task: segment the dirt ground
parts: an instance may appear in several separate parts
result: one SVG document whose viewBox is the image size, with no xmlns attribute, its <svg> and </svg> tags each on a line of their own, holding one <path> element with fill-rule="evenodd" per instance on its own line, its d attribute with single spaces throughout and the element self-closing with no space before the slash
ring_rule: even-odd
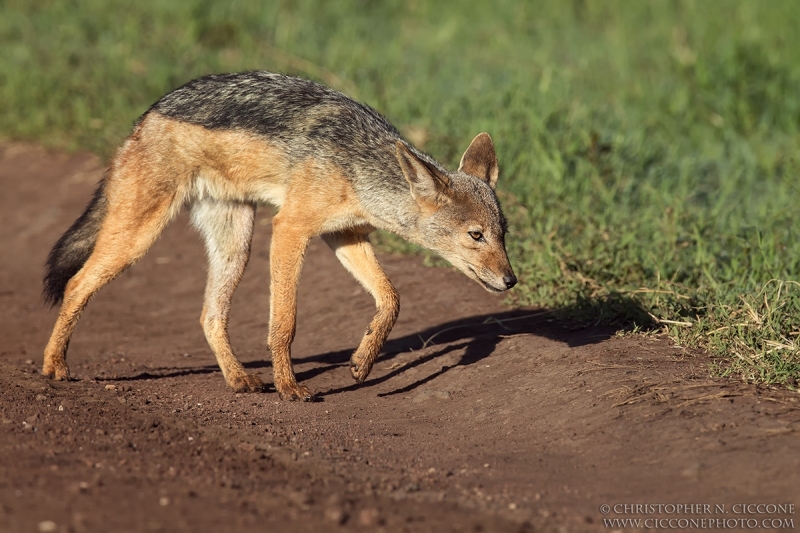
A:
<svg viewBox="0 0 800 533">
<path fill-rule="evenodd" d="M 273 388 L 262 394 L 234 394 L 227 388 L 198 323 L 206 268 L 201 242 L 182 214 L 143 260 L 105 288 L 89 306 L 74 337 L 68 357 L 74 381 L 57 383 L 40 376 L 41 355 L 56 316 L 39 298 L 42 269 L 48 249 L 84 208 L 103 169 L 94 156 L 52 153 L 24 144 L 5 144 L 0 152 L 0 531 L 267 531 L 285 527 L 295 531 L 566 531 L 637 530 L 636 525 L 603 522 L 607 519 L 650 518 L 758 519 L 758 530 L 764 517 L 794 520 L 793 509 L 742 508 L 743 503 L 800 504 L 800 457 L 796 431 L 800 428 L 797 395 L 709 378 L 708 356 L 676 348 L 666 338 L 617 336 L 612 330 L 560 323 L 538 310 L 512 309 L 457 272 L 423 267 L 418 257 L 380 257 L 401 296 L 401 317 L 367 383 L 357 387 L 350 377 L 346 362 L 373 314 L 373 303 L 320 240 L 313 243 L 301 279 L 297 337 L 292 350 L 299 379 L 320 394 L 319 403 L 280 402 Z M 231 325 L 233 343 L 246 367 L 271 382 L 267 332 L 269 213 L 259 212 L 251 262 L 234 300 Z M 662 508 L 638 513 L 619 504 L 709 504 L 712 508 Z"/>
</svg>

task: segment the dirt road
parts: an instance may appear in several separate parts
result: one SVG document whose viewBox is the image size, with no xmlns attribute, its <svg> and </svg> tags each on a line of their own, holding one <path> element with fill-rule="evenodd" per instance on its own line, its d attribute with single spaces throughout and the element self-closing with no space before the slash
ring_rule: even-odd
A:
<svg viewBox="0 0 800 533">
<path fill-rule="evenodd" d="M 511 309 L 457 272 L 423 267 L 419 258 L 383 256 L 381 260 L 401 295 L 401 315 L 389 343 L 366 384 L 355 386 L 346 362 L 373 314 L 373 304 L 320 240 L 313 242 L 301 281 L 297 337 L 292 351 L 299 379 L 318 392 L 322 401 L 310 404 L 280 402 L 273 388 L 262 394 L 234 395 L 226 386 L 198 323 L 206 268 L 201 242 L 182 215 L 142 261 L 115 280 L 88 306 L 69 351 L 73 382 L 57 383 L 40 376 L 41 354 L 56 316 L 39 299 L 42 265 L 51 245 L 82 210 L 103 170 L 94 156 L 58 154 L 16 143 L 0 148 L 0 531 L 17 531 L 299 531 L 569 531 L 636 530 L 636 524 L 608 524 L 604 519 L 688 518 L 723 519 L 796 519 L 787 509 L 747 513 L 740 503 L 800 504 L 799 413 L 797 395 L 710 379 L 707 356 L 678 349 L 665 339 L 615 336 L 613 331 L 560 323 L 538 310 Z M 234 299 L 231 326 L 233 344 L 247 367 L 271 382 L 271 369 L 265 343 L 267 329 L 269 213 L 260 211 L 249 269 Z M 663 508 L 641 513 L 617 504 L 710 504 L 710 508 Z"/>
</svg>

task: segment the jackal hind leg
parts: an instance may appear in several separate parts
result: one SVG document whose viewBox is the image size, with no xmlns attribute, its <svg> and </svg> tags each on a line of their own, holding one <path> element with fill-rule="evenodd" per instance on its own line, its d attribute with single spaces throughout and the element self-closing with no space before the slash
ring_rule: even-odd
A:
<svg viewBox="0 0 800 533">
<path fill-rule="evenodd" d="M 368 376 L 380 351 L 396 321 L 399 311 L 399 296 L 377 260 L 367 234 L 352 230 L 333 233 L 323 235 L 324 240 L 334 251 L 337 257 L 343 265 L 375 299 L 377 311 L 358 347 L 351 358 L 350 363 L 351 374 L 357 382 L 362 383 Z"/>
<path fill-rule="evenodd" d="M 285 207 L 273 220 L 273 232 L 270 250 L 270 316 L 268 344 L 272 355 L 274 382 L 281 399 L 288 400 L 314 401 L 315 397 L 308 388 L 297 383 L 291 360 L 290 348 L 295 335 L 297 300 L 297 288 L 303 259 L 310 237 L 309 233 L 303 230 L 303 224 L 292 219 L 290 210 Z"/>
<path fill-rule="evenodd" d="M 231 346 L 227 327 L 232 296 L 242 276 L 249 259 L 255 212 L 255 206 L 247 203 L 230 202 L 205 199 L 192 205 L 192 222 L 204 238 L 209 262 L 209 269 L 203 309 L 200 320 L 204 333 L 228 384 L 235 392 L 254 392 L 263 390 L 263 382 L 255 375 L 249 375 L 235 355 Z"/>
<path fill-rule="evenodd" d="M 57 380 L 68 380 L 71 375 L 65 359 L 70 339 L 82 312 L 89 301 L 99 290 L 127 267 L 133 264 L 145 254 L 177 211 L 176 206 L 181 202 L 171 193 L 156 194 L 133 189 L 129 194 L 126 202 L 110 203 L 92 253 L 86 263 L 70 280 L 66 286 L 62 304 L 51 336 L 45 349 L 42 373 Z"/>
</svg>

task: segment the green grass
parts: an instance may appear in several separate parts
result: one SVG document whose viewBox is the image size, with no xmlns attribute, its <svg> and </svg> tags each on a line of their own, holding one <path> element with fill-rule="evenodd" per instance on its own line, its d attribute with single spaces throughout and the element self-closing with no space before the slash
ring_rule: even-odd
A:
<svg viewBox="0 0 800 533">
<path fill-rule="evenodd" d="M 261 68 L 317 78 L 375 107 L 442 162 L 454 166 L 474 134 L 489 130 L 495 139 L 501 164 L 500 192 L 510 224 L 509 251 L 521 281 L 514 300 L 602 321 L 643 328 L 664 327 L 680 343 L 702 346 L 720 356 L 715 371 L 751 381 L 794 385 L 800 374 L 800 250 L 798 209 L 800 157 L 800 5 L 792 1 L 661 1 L 443 2 L 430 0 L 310 2 L 91 0 L 74 1 L 4 0 L 0 12 L 0 136 L 32 140 L 63 148 L 87 148 L 107 157 L 147 106 L 170 89 L 203 73 Z M 399 250 L 409 250 L 384 236 L 380 240 Z"/>
</svg>

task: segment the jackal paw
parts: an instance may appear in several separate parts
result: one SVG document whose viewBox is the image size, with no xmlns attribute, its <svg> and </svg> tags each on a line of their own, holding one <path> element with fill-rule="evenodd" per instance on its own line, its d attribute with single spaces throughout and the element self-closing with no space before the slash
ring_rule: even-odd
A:
<svg viewBox="0 0 800 533">
<path fill-rule="evenodd" d="M 360 362 L 353 357 L 350 362 L 350 371 L 352 376 L 357 383 L 363 383 L 366 379 L 371 371 L 372 365 L 365 362 Z"/>
<path fill-rule="evenodd" d="M 296 383 L 290 384 L 280 384 L 276 383 L 276 388 L 282 401 L 283 400 L 293 401 L 300 400 L 306 402 L 312 402 L 316 401 L 315 395 L 306 387 Z"/>
<path fill-rule="evenodd" d="M 57 362 L 45 361 L 42 370 L 42 374 L 55 380 L 60 381 L 69 381 L 70 377 L 70 372 L 68 367 L 65 362 Z"/>
<path fill-rule="evenodd" d="M 237 376 L 232 378 L 229 383 L 235 393 L 256 392 L 261 392 L 264 388 L 264 384 L 258 376 L 244 374 L 246 375 Z"/>
</svg>

